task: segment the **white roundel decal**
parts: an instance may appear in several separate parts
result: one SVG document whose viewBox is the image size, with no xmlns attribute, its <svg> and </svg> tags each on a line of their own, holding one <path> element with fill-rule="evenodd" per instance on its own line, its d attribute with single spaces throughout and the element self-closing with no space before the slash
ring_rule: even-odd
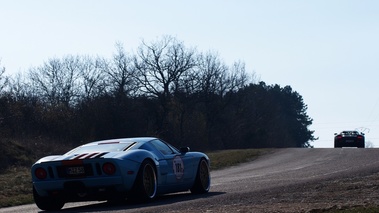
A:
<svg viewBox="0 0 379 213">
<path fill-rule="evenodd" d="M 180 156 L 175 156 L 173 160 L 173 169 L 175 176 L 176 174 L 176 179 L 181 179 L 183 177 L 184 171 L 184 165 L 183 161 Z"/>
</svg>

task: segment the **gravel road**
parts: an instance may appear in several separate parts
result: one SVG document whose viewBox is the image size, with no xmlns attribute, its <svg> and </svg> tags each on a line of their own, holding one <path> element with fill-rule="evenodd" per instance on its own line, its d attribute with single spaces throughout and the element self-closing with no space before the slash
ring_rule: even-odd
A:
<svg viewBox="0 0 379 213">
<path fill-rule="evenodd" d="M 114 205 L 103 202 L 72 203 L 66 204 L 62 212 L 191 212 L 321 212 L 328 209 L 341 209 L 353 206 L 379 206 L 379 149 L 367 149 L 345 148 L 340 149 L 318 148 L 309 149 L 291 148 L 287 149 L 278 149 L 251 162 L 222 170 L 212 171 L 212 186 L 210 192 L 204 195 L 192 195 L 188 192 L 167 195 L 158 198 L 152 203 L 140 205 L 126 203 Z M 40 210 L 34 205 L 25 205 L 23 206 L 0 209 L 0 213 L 31 212 L 36 212 Z"/>
</svg>

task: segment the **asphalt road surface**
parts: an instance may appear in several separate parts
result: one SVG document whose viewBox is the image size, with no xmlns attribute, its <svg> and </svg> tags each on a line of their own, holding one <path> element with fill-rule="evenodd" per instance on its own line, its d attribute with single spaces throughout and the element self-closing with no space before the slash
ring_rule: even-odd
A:
<svg viewBox="0 0 379 213">
<path fill-rule="evenodd" d="M 188 192 L 172 194 L 159 197 L 153 202 L 143 205 L 131 204 L 126 202 L 121 204 L 111 204 L 104 202 L 67 203 L 61 212 L 176 212 L 227 212 L 239 210 L 243 212 L 259 212 L 253 209 L 259 206 L 271 205 L 280 202 L 275 200 L 276 194 L 284 194 L 287 190 L 292 190 L 289 195 L 296 199 L 296 192 L 305 186 L 328 181 L 352 177 L 364 176 L 379 173 L 379 149 L 337 148 L 339 149 L 325 148 L 316 148 L 310 149 L 290 148 L 288 149 L 278 149 L 251 162 L 225 169 L 211 172 L 212 180 L 211 189 L 209 193 L 202 195 L 193 195 Z M 34 205 L 24 205 L 19 207 L 4 208 L 0 209 L 0 213 L 33 212 L 43 212 Z M 288 200 L 293 199 L 286 195 Z"/>
</svg>

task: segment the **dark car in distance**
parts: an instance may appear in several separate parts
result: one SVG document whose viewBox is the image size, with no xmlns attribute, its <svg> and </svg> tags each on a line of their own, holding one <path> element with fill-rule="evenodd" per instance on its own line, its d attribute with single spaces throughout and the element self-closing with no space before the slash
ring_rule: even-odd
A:
<svg viewBox="0 0 379 213">
<path fill-rule="evenodd" d="M 353 147 L 364 148 L 365 146 L 365 138 L 364 133 L 360 132 L 353 130 L 355 131 L 343 131 L 339 133 L 335 133 L 334 142 L 334 146 L 335 148 L 346 147 Z"/>
</svg>

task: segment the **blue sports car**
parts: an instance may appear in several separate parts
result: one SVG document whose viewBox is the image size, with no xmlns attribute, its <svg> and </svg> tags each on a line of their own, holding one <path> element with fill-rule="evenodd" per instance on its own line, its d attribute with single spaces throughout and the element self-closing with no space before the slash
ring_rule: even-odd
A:
<svg viewBox="0 0 379 213">
<path fill-rule="evenodd" d="M 198 152 L 190 152 L 188 147 L 178 149 L 160 139 L 151 137 L 142 137 L 138 138 L 126 138 L 98 141 L 82 145 L 62 155 L 47 156 L 37 161 L 31 169 L 33 188 L 33 194 L 36 205 L 43 210 L 60 210 L 66 202 L 98 200 L 121 200 L 126 198 L 131 200 L 144 202 L 154 199 L 157 195 L 190 190 L 193 193 L 207 193 L 210 188 L 210 161 L 206 154 Z"/>
</svg>

